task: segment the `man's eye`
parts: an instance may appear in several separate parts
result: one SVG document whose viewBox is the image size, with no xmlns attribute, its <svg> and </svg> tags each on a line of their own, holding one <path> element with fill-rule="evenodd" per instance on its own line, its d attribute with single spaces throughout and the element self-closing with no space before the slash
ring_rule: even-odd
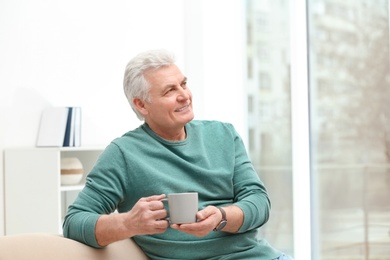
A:
<svg viewBox="0 0 390 260">
<path fill-rule="evenodd" d="M 173 91 L 175 89 L 171 88 L 169 89 L 165 92 L 165 96 L 166 95 Z"/>
</svg>

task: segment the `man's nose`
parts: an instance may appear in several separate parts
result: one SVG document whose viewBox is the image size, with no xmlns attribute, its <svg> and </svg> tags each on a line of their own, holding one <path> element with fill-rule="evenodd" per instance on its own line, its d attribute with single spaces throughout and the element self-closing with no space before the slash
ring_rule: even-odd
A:
<svg viewBox="0 0 390 260">
<path fill-rule="evenodd" d="M 181 101 L 189 99 L 190 96 L 189 91 L 186 90 L 186 89 L 182 89 L 179 91 L 178 100 Z"/>
</svg>

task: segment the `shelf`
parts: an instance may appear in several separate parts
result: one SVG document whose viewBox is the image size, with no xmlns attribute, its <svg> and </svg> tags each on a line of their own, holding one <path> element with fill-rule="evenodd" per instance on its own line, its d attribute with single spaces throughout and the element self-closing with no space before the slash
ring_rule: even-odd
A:
<svg viewBox="0 0 390 260">
<path fill-rule="evenodd" d="M 60 187 L 60 191 L 62 192 L 71 191 L 79 191 L 83 189 L 84 185 L 80 185 L 82 184 L 78 185 L 63 185 Z"/>
<path fill-rule="evenodd" d="M 100 151 L 104 150 L 105 147 L 101 146 L 80 146 L 78 147 L 60 147 L 56 148 L 59 149 L 61 151 Z M 40 149 L 42 148 L 37 148 Z"/>
<path fill-rule="evenodd" d="M 22 147 L 17 147 L 7 148 L 7 150 L 12 151 L 21 151 L 19 150 L 29 151 L 33 150 L 38 151 L 66 151 L 64 152 L 71 151 L 103 151 L 105 148 L 105 146 L 95 145 L 97 146 L 92 146 L 64 147 L 26 147 L 20 146 Z"/>
<path fill-rule="evenodd" d="M 90 172 L 98 158 L 103 151 L 105 147 L 97 146 L 82 147 L 31 147 L 6 149 L 4 152 L 4 170 L 5 176 L 4 180 L 5 188 L 5 235 L 24 233 L 43 232 L 57 234 L 61 234 L 63 219 L 66 214 L 68 208 L 78 196 L 78 194 L 83 188 L 85 184 L 86 175 Z M 85 173 L 80 183 L 76 185 L 61 185 L 61 158 L 76 157 L 81 161 Z M 34 212 L 34 214 L 24 214 L 27 212 Z"/>
</svg>

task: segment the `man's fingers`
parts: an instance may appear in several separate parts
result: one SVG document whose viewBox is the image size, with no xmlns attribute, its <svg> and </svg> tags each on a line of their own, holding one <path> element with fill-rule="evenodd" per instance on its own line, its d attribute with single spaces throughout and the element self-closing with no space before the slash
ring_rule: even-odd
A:
<svg viewBox="0 0 390 260">
<path fill-rule="evenodd" d="M 162 199 L 166 197 L 166 195 L 164 194 L 160 194 L 162 195 L 153 195 L 148 197 L 144 197 L 140 199 L 140 201 L 144 201 L 148 202 L 153 201 L 160 201 Z"/>
<path fill-rule="evenodd" d="M 152 201 L 148 202 L 148 209 L 152 210 L 152 211 L 164 209 L 164 204 L 160 201 Z"/>
<path fill-rule="evenodd" d="M 211 216 L 211 215 L 216 214 L 216 208 L 212 206 L 207 206 L 207 207 L 197 212 L 197 219 L 200 221 L 204 220 Z"/>
</svg>

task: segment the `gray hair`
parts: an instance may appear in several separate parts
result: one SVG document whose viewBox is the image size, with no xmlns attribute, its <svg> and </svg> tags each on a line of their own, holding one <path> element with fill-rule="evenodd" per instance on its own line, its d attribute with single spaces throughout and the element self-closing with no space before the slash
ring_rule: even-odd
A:
<svg viewBox="0 0 390 260">
<path fill-rule="evenodd" d="M 125 94 L 131 107 L 141 121 L 145 118 L 140 114 L 136 108 L 133 103 L 134 98 L 138 98 L 146 102 L 151 102 L 151 99 L 149 95 L 150 86 L 149 82 L 145 79 L 144 74 L 147 71 L 171 65 L 175 63 L 175 58 L 173 53 L 163 49 L 151 50 L 140 53 L 130 60 L 127 65 L 125 70 L 123 84 Z"/>
</svg>

